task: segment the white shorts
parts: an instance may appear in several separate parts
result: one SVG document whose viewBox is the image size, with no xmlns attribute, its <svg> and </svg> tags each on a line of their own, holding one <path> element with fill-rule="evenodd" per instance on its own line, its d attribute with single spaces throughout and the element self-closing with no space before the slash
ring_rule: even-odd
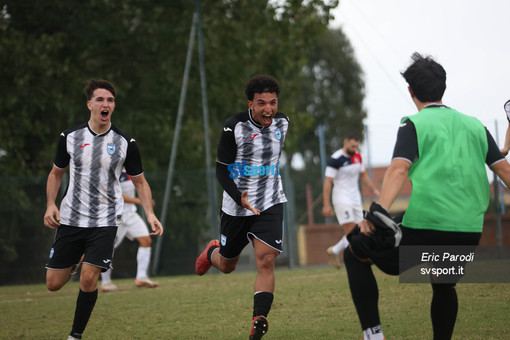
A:
<svg viewBox="0 0 510 340">
<path fill-rule="evenodd" d="M 133 240 L 139 237 L 149 236 L 148 228 L 144 221 L 138 213 L 134 212 L 123 213 L 121 223 L 119 224 L 114 245 L 114 248 L 117 248 L 121 243 L 126 236 L 129 240 Z"/>
<path fill-rule="evenodd" d="M 335 214 L 340 225 L 343 225 L 349 223 L 356 223 L 360 222 L 363 218 L 363 211 L 362 206 L 350 206 L 335 204 L 334 205 Z"/>
</svg>

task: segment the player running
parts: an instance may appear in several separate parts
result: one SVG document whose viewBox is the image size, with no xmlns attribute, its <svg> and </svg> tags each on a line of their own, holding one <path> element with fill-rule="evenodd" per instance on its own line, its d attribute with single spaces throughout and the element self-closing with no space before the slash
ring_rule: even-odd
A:
<svg viewBox="0 0 510 340">
<path fill-rule="evenodd" d="M 141 200 L 136 195 L 136 189 L 129 175 L 123 170 L 120 177 L 120 181 L 124 203 L 122 218 L 117 230 L 114 249 L 117 249 L 125 237 L 131 240 L 135 239 L 139 242 L 139 247 L 137 253 L 137 272 L 135 280 L 135 284 L 139 287 L 156 288 L 159 284 L 151 280 L 148 276 L 148 269 L 151 257 L 151 246 L 152 242 L 149 232 L 145 223 L 141 216 L 137 212 L 137 205 L 141 205 Z M 101 290 L 104 292 L 113 292 L 119 290 L 117 286 L 111 281 L 112 267 L 105 272 L 101 272 Z"/>
<path fill-rule="evenodd" d="M 46 286 L 51 291 L 56 291 L 63 287 L 69 280 L 73 267 L 82 259 L 78 297 L 76 303 L 73 326 L 68 339 L 81 339 L 97 299 L 97 282 L 101 272 L 111 267 L 114 241 L 122 211 L 122 195 L 119 179 L 123 166 L 130 175 L 139 195 L 149 223 L 153 231 L 151 235 L 162 235 L 163 227 L 153 212 L 151 190 L 144 176 L 139 150 L 135 141 L 111 123 L 111 117 L 115 107 L 116 88 L 109 81 L 90 78 L 85 89 L 90 117 L 89 122 L 61 132 L 53 167 L 47 179 L 47 207 L 44 217 L 44 225 L 56 230 L 55 238 L 46 267 Z M 67 191 L 58 210 L 55 201 L 67 166 L 70 166 L 70 179 Z"/>
<path fill-rule="evenodd" d="M 330 259 L 330 263 L 337 268 L 340 268 L 342 264 L 341 253 L 349 244 L 346 235 L 354 228 L 355 224 L 363 219 L 363 212 L 362 199 L 359 184 L 359 179 L 361 178 L 362 183 L 371 189 L 375 196 L 378 197 L 380 193 L 371 180 L 365 167 L 361 156 L 358 151 L 359 143 L 357 136 L 353 134 L 349 134 L 343 141 L 343 147 L 335 152 L 329 160 L 325 172 L 325 180 L 323 186 L 323 206 L 322 213 L 325 218 L 331 218 L 332 210 L 330 197 L 332 196 L 334 210 L 336 217 L 344 232 L 344 236 L 334 245 L 327 248 L 327 253 Z"/>
<path fill-rule="evenodd" d="M 283 203 L 287 201 L 283 189 L 280 173 L 280 158 L 289 124 L 288 118 L 278 110 L 279 85 L 272 76 L 258 75 L 250 79 L 246 85 L 245 92 L 247 96 L 249 109 L 235 115 L 225 122 L 218 147 L 216 173 L 219 182 L 224 190 L 221 217 L 221 230 L 220 241 L 212 239 L 196 261 L 195 270 L 198 275 L 203 275 L 213 266 L 225 274 L 235 270 L 241 252 L 248 242 L 252 243 L 256 259 L 257 273 L 254 289 L 253 317 L 250 340 L 260 339 L 268 330 L 267 316 L 272 305 L 275 285 L 274 270 L 275 259 L 282 252 L 283 234 L 282 222 L 283 218 Z"/>
</svg>

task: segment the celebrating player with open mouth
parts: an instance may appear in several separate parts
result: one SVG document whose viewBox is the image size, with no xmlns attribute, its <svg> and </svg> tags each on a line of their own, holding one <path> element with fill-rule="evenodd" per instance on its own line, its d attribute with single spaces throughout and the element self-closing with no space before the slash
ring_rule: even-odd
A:
<svg viewBox="0 0 510 340">
<path fill-rule="evenodd" d="M 55 239 L 50 252 L 50 258 L 47 264 L 46 284 L 49 291 L 57 291 L 65 285 L 81 261 L 80 288 L 76 304 L 73 326 L 68 339 L 80 339 L 92 312 L 97 299 L 97 283 L 100 273 L 109 269 L 112 262 L 114 242 L 118 225 L 122 216 L 123 199 L 119 179 L 123 166 L 131 177 L 140 199 L 153 235 L 162 235 L 163 227 L 155 215 L 153 210 L 151 190 L 144 176 L 139 151 L 135 141 L 111 123 L 111 117 L 115 107 L 116 88 L 108 80 L 90 79 L 85 89 L 90 117 L 89 122 L 61 132 L 54 164 L 47 181 L 47 207 L 43 223 L 48 227 L 56 230 Z M 55 202 L 67 166 L 70 166 L 70 180 L 66 195 L 62 200 L 59 211 Z"/>
<path fill-rule="evenodd" d="M 274 270 L 275 259 L 282 252 L 283 234 L 283 203 L 287 201 L 283 189 L 279 168 L 279 162 L 289 122 L 287 117 L 278 111 L 279 84 L 272 76 L 258 75 L 250 79 L 246 85 L 245 91 L 248 101 L 248 110 L 237 114 L 226 121 L 218 147 L 216 173 L 218 179 L 224 190 L 221 217 L 221 230 L 220 241 L 212 240 L 197 259 L 195 268 L 197 275 L 203 275 L 213 266 L 224 273 L 229 273 L 234 270 L 244 247 L 251 241 L 254 249 L 257 271 L 255 285 L 252 326 L 250 336 L 252 340 L 260 339 L 268 330 L 267 316 L 272 304 L 275 285 Z M 235 175 L 228 171 L 238 165 Z M 250 169 L 257 169 L 257 173 L 252 173 Z M 249 165 L 250 171 L 245 170 Z M 245 168 L 242 164 L 248 164 Z"/>
</svg>

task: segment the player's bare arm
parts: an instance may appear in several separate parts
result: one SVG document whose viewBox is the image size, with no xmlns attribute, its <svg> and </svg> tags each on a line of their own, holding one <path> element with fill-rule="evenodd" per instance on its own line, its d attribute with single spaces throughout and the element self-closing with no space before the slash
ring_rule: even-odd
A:
<svg viewBox="0 0 510 340">
<path fill-rule="evenodd" d="M 379 198 L 378 203 L 387 210 L 390 209 L 394 201 L 400 192 L 404 182 L 407 177 L 408 171 L 411 165 L 407 160 L 401 159 L 394 159 L 385 173 L 382 186 L 381 193 Z"/>
<path fill-rule="evenodd" d="M 506 159 L 504 159 L 490 166 L 490 167 L 503 181 L 506 185 L 508 187 L 510 187 L 510 165 Z"/>
<path fill-rule="evenodd" d="M 325 180 L 323 186 L 323 206 L 322 213 L 324 217 L 329 218 L 331 217 L 332 212 L 332 208 L 330 200 L 333 182 L 334 179 L 331 177 L 325 177 Z"/>
<path fill-rule="evenodd" d="M 407 175 L 409 169 L 411 165 L 408 161 L 401 159 L 394 159 L 384 176 L 381 192 L 378 203 L 387 210 L 389 209 L 400 192 Z M 361 233 L 368 235 L 371 235 L 375 229 L 374 224 L 365 219 L 358 223 Z"/>
<path fill-rule="evenodd" d="M 153 208 L 152 202 L 153 202 L 151 190 L 149 185 L 145 178 L 143 173 L 140 175 L 131 177 L 132 182 L 135 186 L 136 190 L 146 215 L 147 221 L 153 232 L 149 235 L 156 235 L 160 236 L 163 232 L 163 227 L 162 225 L 155 215 Z"/>
<path fill-rule="evenodd" d="M 65 173 L 65 169 L 60 169 L 55 166 L 54 165 L 48 177 L 47 184 L 46 192 L 47 196 L 47 206 L 46 211 L 44 217 L 44 225 L 50 228 L 54 229 L 60 226 L 60 214 L 55 202 L 62 180 L 63 176 Z"/>
<path fill-rule="evenodd" d="M 122 196 L 124 200 L 125 203 L 130 203 L 138 205 L 140 205 L 142 204 L 140 199 L 138 197 L 134 197 L 124 194 L 122 194 Z M 153 199 L 152 201 L 152 205 L 154 208 L 155 204 L 155 202 Z"/>
<path fill-rule="evenodd" d="M 505 138 L 504 147 L 499 151 L 504 155 L 502 156 L 507 156 L 509 152 L 510 148 L 510 123 L 509 123 L 506 131 Z M 506 104 L 505 107 L 506 109 Z"/>
</svg>

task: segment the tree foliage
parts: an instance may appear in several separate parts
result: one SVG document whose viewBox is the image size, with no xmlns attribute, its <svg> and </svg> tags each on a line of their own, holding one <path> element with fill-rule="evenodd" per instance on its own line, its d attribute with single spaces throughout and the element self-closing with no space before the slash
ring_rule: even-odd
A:
<svg viewBox="0 0 510 340">
<path fill-rule="evenodd" d="M 0 109 L 2 113 L 0 148 L 7 151 L 0 164 L 3 171 L 9 173 L 46 173 L 51 165 L 58 133 L 64 129 L 89 119 L 82 88 L 89 77 L 99 77 L 111 80 L 118 87 L 117 108 L 113 118 L 114 123 L 138 140 L 147 170 L 166 168 L 173 134 L 195 1 L 102 0 L 70 1 L 4 0 L 4 13 L 1 19 L 0 64 L 9 66 L 2 67 L 0 85 L 5 96 L 0 99 Z M 245 108 L 244 84 L 251 75 L 258 73 L 272 74 L 280 80 L 282 89 L 282 109 L 291 116 L 296 112 L 304 113 L 306 108 L 299 108 L 290 100 L 300 87 L 298 79 L 311 47 L 326 32 L 330 9 L 337 5 L 337 1 L 295 1 L 226 0 L 203 2 L 202 11 L 211 138 L 216 142 L 223 122 L 228 116 Z M 178 157 L 185 166 L 202 167 L 204 156 L 200 83 L 197 55 L 195 48 L 182 129 L 183 142 Z"/>
<path fill-rule="evenodd" d="M 66 0 L 43 1 L 35 0 L 0 0 L 0 113 L 0 171 L 12 179 L 23 176 L 23 186 L 12 185 L 0 195 L 0 203 L 7 202 L 0 216 L 8 228 L 0 229 L 0 241 L 0 257 L 7 261 L 17 261 L 24 234 L 29 233 L 40 240 L 47 236 L 41 222 L 44 197 L 44 180 L 52 165 L 59 132 L 90 119 L 83 88 L 88 78 L 95 77 L 111 80 L 117 87 L 116 109 L 112 119 L 117 126 L 137 140 L 156 201 L 161 203 L 174 132 L 191 27 L 196 0 L 92 0 L 88 1 Z M 359 67 L 354 60 L 351 47 L 341 30 L 329 31 L 330 10 L 338 5 L 338 0 L 220 0 L 201 2 L 209 115 L 211 159 L 215 159 L 217 143 L 223 122 L 231 115 L 247 107 L 244 91 L 245 82 L 253 75 L 259 73 L 271 74 L 281 82 L 280 109 L 292 119 L 285 149 L 291 157 L 294 152 L 318 154 L 317 139 L 314 132 L 318 123 L 326 124 L 329 148 L 336 147 L 343 132 L 349 130 L 360 131 L 365 114 L 361 108 L 363 88 Z M 177 249 L 195 249 L 189 246 L 205 228 L 207 199 L 203 174 L 205 150 L 197 44 L 196 38 L 177 157 L 175 181 L 168 224 L 172 226 L 165 235 Z M 28 192 L 32 176 L 37 179 L 37 190 Z M 32 204 L 25 203 L 36 195 Z"/>
<path fill-rule="evenodd" d="M 301 138 L 297 149 L 305 155 L 317 156 L 318 140 L 315 129 L 319 123 L 325 126 L 325 136 L 328 152 L 332 152 L 341 147 L 343 139 L 348 133 L 355 133 L 363 140 L 363 119 L 366 118 L 366 113 L 362 107 L 364 95 L 364 83 L 361 77 L 361 69 L 354 57 L 353 49 L 341 29 L 326 31 L 317 42 L 308 55 L 307 63 L 301 75 L 301 91 L 302 95 L 298 98 L 299 106 L 305 107 L 307 112 L 314 118 L 314 128 L 305 133 L 306 138 Z"/>
</svg>

